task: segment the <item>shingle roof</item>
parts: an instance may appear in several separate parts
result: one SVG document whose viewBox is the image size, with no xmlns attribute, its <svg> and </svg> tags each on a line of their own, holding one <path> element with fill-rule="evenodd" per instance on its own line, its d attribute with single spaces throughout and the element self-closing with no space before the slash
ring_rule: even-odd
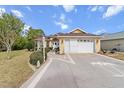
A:
<svg viewBox="0 0 124 93">
<path fill-rule="evenodd" d="M 60 32 L 53 35 L 47 36 L 44 38 L 47 40 L 49 40 L 50 37 L 57 37 L 55 36 L 60 37 L 63 36 L 61 37 L 66 36 L 93 36 L 100 37 L 100 35 L 98 35 L 87 33 L 83 30 L 79 29 L 76 29 L 68 33 L 62 33 Z M 35 38 L 34 40 L 38 41 L 36 40 L 41 41 L 42 41 L 42 36 L 39 36 Z"/>
<path fill-rule="evenodd" d="M 42 41 L 43 36 L 39 36 L 34 39 L 34 40 L 38 41 Z"/>
<path fill-rule="evenodd" d="M 41 35 L 37 37 L 33 40 L 38 41 L 42 41 L 43 40 L 43 36 Z M 45 39 L 46 41 L 49 40 L 49 37 L 45 36 Z"/>
<path fill-rule="evenodd" d="M 103 35 L 103 39 L 101 40 L 108 40 L 115 39 L 119 39 L 124 38 L 124 31 L 120 32 L 119 32 L 106 35 Z"/>
<path fill-rule="evenodd" d="M 53 35 L 50 36 L 98 36 L 100 35 L 96 35 L 88 33 L 87 33 L 79 29 L 76 29 L 71 32 L 67 33 L 57 33 Z M 75 31 L 81 31 L 79 33 Z"/>
</svg>

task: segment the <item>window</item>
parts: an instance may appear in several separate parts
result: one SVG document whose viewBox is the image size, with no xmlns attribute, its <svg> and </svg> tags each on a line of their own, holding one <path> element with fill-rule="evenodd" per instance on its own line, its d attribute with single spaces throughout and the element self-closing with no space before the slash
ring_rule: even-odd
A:
<svg viewBox="0 0 124 93">
<path fill-rule="evenodd" d="M 83 41 L 86 42 L 86 40 Z"/>
<path fill-rule="evenodd" d="M 83 40 L 80 40 L 80 42 L 83 42 Z"/>
<path fill-rule="evenodd" d="M 77 40 L 77 42 L 83 42 L 83 40 Z"/>
<path fill-rule="evenodd" d="M 87 42 L 90 42 L 90 40 L 87 40 Z"/>
</svg>

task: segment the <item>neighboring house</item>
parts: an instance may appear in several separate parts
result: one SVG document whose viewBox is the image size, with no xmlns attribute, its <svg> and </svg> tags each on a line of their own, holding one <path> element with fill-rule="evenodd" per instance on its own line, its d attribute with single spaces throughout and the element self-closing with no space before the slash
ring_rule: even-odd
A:
<svg viewBox="0 0 124 93">
<path fill-rule="evenodd" d="M 115 48 L 119 51 L 124 51 L 124 31 L 122 32 L 118 32 L 116 33 L 103 35 L 103 39 L 101 41 L 101 48 L 107 50 L 113 50 L 111 49 Z"/>
<path fill-rule="evenodd" d="M 99 52 L 100 50 L 100 40 L 101 36 L 96 35 L 84 32 L 85 31 L 78 29 L 76 29 L 68 33 L 59 33 L 52 35 L 46 38 L 50 38 L 45 40 L 47 41 L 45 42 L 49 43 L 47 44 L 49 47 L 53 47 L 53 49 L 55 48 L 59 48 L 59 52 L 60 54 L 69 53 L 92 53 Z M 38 38 L 36 39 L 37 43 L 37 49 L 40 49 L 38 48 L 42 45 L 41 41 L 42 43 L 42 38 Z"/>
</svg>

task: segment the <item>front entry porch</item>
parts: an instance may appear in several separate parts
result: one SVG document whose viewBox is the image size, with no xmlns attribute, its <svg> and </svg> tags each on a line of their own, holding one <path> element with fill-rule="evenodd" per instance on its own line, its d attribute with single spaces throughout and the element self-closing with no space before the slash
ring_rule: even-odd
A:
<svg viewBox="0 0 124 93">
<path fill-rule="evenodd" d="M 52 48 L 55 53 L 59 54 L 63 54 L 64 52 L 64 41 L 60 38 L 53 38 L 52 43 L 52 47 L 54 48 Z"/>
</svg>

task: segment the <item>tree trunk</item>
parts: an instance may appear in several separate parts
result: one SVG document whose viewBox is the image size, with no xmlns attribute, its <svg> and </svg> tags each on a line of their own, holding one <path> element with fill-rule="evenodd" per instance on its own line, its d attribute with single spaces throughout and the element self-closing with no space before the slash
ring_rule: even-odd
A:
<svg viewBox="0 0 124 93">
<path fill-rule="evenodd" d="M 11 45 L 8 45 L 7 48 L 7 58 L 10 59 L 11 57 Z"/>
</svg>

